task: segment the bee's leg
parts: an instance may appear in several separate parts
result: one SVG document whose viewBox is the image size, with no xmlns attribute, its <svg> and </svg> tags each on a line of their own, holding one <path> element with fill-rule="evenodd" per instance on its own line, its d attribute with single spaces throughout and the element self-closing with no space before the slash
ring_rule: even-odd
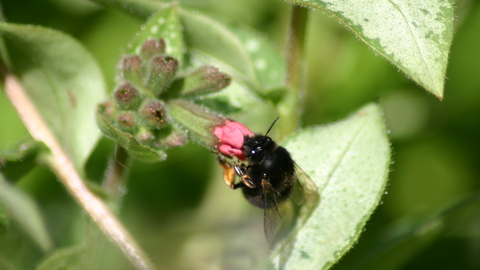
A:
<svg viewBox="0 0 480 270">
<path fill-rule="evenodd" d="M 250 177 L 246 174 L 246 170 L 247 170 L 244 164 L 240 164 L 242 165 L 234 165 L 235 173 L 240 176 L 240 178 L 243 184 L 248 187 L 251 188 L 255 188 L 256 186 Z"/>
<path fill-rule="evenodd" d="M 247 186 L 242 182 L 240 182 L 235 184 L 233 184 L 235 185 L 231 188 L 236 189 Z"/>
<path fill-rule="evenodd" d="M 223 169 L 223 177 L 225 182 L 230 188 L 235 189 L 234 187 L 235 185 L 235 168 L 233 167 L 224 160 L 223 158 L 219 156 L 217 159 L 221 168 Z"/>
</svg>

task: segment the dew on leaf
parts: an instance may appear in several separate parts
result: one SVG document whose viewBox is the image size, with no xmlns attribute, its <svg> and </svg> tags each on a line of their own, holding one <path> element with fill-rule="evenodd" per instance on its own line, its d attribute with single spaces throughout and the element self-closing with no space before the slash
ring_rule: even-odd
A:
<svg viewBox="0 0 480 270">
<path fill-rule="evenodd" d="M 250 52 L 257 52 L 259 50 L 260 46 L 259 42 L 256 40 L 249 40 L 245 43 L 246 49 Z"/>
<path fill-rule="evenodd" d="M 157 34 L 158 30 L 159 30 L 159 26 L 155 25 L 153 26 L 152 26 L 150 30 L 152 34 Z"/>
<path fill-rule="evenodd" d="M 265 70 L 267 66 L 267 64 L 265 60 L 263 59 L 257 59 L 259 60 L 255 61 L 255 65 L 257 69 L 261 70 Z"/>
</svg>

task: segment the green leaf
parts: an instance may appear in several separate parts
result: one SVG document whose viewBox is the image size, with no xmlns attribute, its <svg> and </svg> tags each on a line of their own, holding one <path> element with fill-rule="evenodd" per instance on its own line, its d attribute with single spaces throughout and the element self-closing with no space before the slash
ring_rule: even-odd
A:
<svg viewBox="0 0 480 270">
<path fill-rule="evenodd" d="M 282 87 L 285 70 L 285 64 L 282 57 L 271 45 L 266 38 L 259 33 L 249 29 L 231 25 L 198 13 L 186 10 L 179 7 L 178 12 L 180 17 L 184 32 L 183 32 L 188 50 L 193 50 L 193 56 L 209 63 L 214 63 L 232 75 L 242 78 L 247 82 L 257 87 L 272 88 Z M 96 2 L 108 5 L 112 5 L 133 13 L 141 18 L 148 18 L 148 15 L 165 8 L 166 4 L 159 2 L 153 2 L 125 0 L 116 0 L 112 1 L 100 0 L 93 0 Z"/>
<path fill-rule="evenodd" d="M 235 80 L 239 80 L 253 90 L 263 95 L 284 87 L 285 64 L 281 56 L 262 35 L 252 30 L 228 24 L 196 12 L 189 11 L 179 7 L 178 12 L 183 29 L 183 35 L 186 47 L 190 56 L 190 64 L 194 66 L 205 65 L 212 65 L 216 66 L 229 75 Z M 115 6 L 130 12 L 134 9 L 136 15 L 142 18 L 147 18 L 149 14 L 166 7 L 159 2 L 150 2 L 123 0 L 106 1 L 102 0 L 94 0 L 97 2 Z"/>
<path fill-rule="evenodd" d="M 8 179 L 14 181 L 19 179 L 29 172 L 33 168 L 36 166 L 36 162 L 37 154 L 41 148 L 40 143 L 33 141 L 19 143 L 13 147 L 0 151 L 0 172 Z"/>
<path fill-rule="evenodd" d="M 223 114 L 230 115 L 236 113 L 248 111 L 258 107 L 262 102 L 261 98 L 257 95 L 248 89 L 248 87 L 242 84 L 237 81 L 232 81 L 229 86 L 215 93 L 205 96 L 198 100 L 198 102 L 212 110 L 218 112 L 222 112 Z"/>
<path fill-rule="evenodd" d="M 17 268 L 14 267 L 15 263 L 15 258 L 18 258 L 18 254 L 25 248 L 26 241 L 27 239 L 21 231 L 13 229 L 9 229 L 11 228 L 10 224 L 11 224 L 10 220 L 6 220 L 7 222 L 2 219 L 7 218 L 3 212 L 3 206 L 0 202 L 0 213 L 1 217 L 0 224 L 0 269 L 9 269 L 13 270 Z"/>
<path fill-rule="evenodd" d="M 92 56 L 87 52 L 83 46 L 71 37 L 57 31 L 40 27 L 13 24 L 1 23 L 0 30 L 10 50 L 16 56 L 11 58 L 15 67 L 15 74 L 19 76 L 28 95 L 66 151 L 74 161 L 77 168 L 82 168 L 86 160 L 100 137 L 100 133 L 96 125 L 94 113 L 95 105 L 106 98 L 103 77 L 97 64 Z"/>
<path fill-rule="evenodd" d="M 440 211 L 419 221 L 404 219 L 400 220 L 378 232 L 374 240 L 369 240 L 373 248 L 355 249 L 355 258 L 350 257 L 347 261 L 342 261 L 340 269 L 349 269 L 347 270 L 360 269 L 378 270 L 385 269 L 400 269 L 414 258 L 421 252 L 428 247 L 442 235 L 449 235 L 453 232 L 462 232 L 461 237 L 474 237 L 476 234 L 476 227 L 470 225 L 474 223 L 478 216 L 478 209 L 480 209 L 480 192 L 466 195 L 461 199 L 449 205 Z"/>
<path fill-rule="evenodd" d="M 278 88 L 285 87 L 285 80 L 286 64 L 281 54 L 272 45 L 266 37 L 257 32 L 252 29 L 244 28 L 236 26 L 227 25 L 232 32 L 238 37 L 249 54 L 251 59 L 253 59 L 254 69 L 262 88 L 260 91 L 264 94 L 268 93 Z"/>
<path fill-rule="evenodd" d="M 94 0 L 92 1 L 105 6 L 113 6 L 126 11 L 136 16 L 144 19 L 148 19 L 153 13 L 161 9 L 166 8 L 171 4 L 159 1 L 143 0 Z"/>
<path fill-rule="evenodd" d="M 177 59 L 181 68 L 183 65 L 183 58 L 185 47 L 182 35 L 182 30 L 179 19 L 176 4 L 170 7 L 162 10 L 152 16 L 147 22 L 140 33 L 128 47 L 126 51 L 127 54 L 139 54 L 142 44 L 149 39 L 152 38 L 156 39 L 161 38 L 165 41 L 165 54 Z"/>
<path fill-rule="evenodd" d="M 361 232 L 363 227 L 378 204 L 385 188 L 390 161 L 390 148 L 384 123 L 382 117 L 382 113 L 378 105 L 371 104 L 364 107 L 345 120 L 330 125 L 310 128 L 298 132 L 288 139 L 284 145 L 291 153 L 295 161 L 311 178 L 316 184 L 320 193 L 320 203 L 304 226 L 298 233 L 293 249 L 284 269 L 327 269 L 337 261 L 353 244 Z"/>
<path fill-rule="evenodd" d="M 349 1 L 331 1 L 311 0 L 295 1 L 289 0 L 295 3 L 321 9 L 331 14 L 351 30 L 364 42 L 377 53 L 383 56 L 423 87 L 441 99 L 443 98 L 444 83 L 450 45 L 452 41 L 454 16 L 452 1 L 448 0 L 430 0 L 384 1 L 370 0 L 355 4 Z"/>
<path fill-rule="evenodd" d="M 44 252 L 51 250 L 53 245 L 46 228 L 37 205 L 31 198 L 20 190 L 9 184 L 0 173 L 0 204 L 2 204 L 5 210 L 24 230 L 33 240 L 37 244 L 39 245 Z"/>
<path fill-rule="evenodd" d="M 346 269 L 367 269 L 371 270 L 394 269 L 400 269 L 411 260 L 434 242 L 438 237 L 444 228 L 441 218 L 436 218 L 419 224 L 398 226 L 389 234 L 384 234 L 380 242 L 370 250 L 365 250 L 365 256 L 356 261 L 351 265 Z"/>
<path fill-rule="evenodd" d="M 39 265 L 35 270 L 67 270 L 82 269 L 82 263 L 86 263 L 81 261 L 82 256 L 85 251 L 85 245 L 81 244 L 81 245 L 72 246 L 56 250 Z"/>
<path fill-rule="evenodd" d="M 241 40 L 224 25 L 212 19 L 197 12 L 193 12 L 181 10 L 180 14 L 181 21 L 184 28 L 184 37 L 187 48 L 191 54 L 194 61 L 198 61 L 205 64 L 212 64 L 217 66 L 223 71 L 234 78 L 242 80 L 251 87 L 260 88 L 259 82 L 257 78 L 253 60 Z"/>
</svg>

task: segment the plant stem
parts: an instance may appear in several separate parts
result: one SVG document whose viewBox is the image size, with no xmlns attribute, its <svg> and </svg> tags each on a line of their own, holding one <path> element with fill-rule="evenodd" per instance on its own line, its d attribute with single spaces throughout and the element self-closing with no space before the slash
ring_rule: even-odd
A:
<svg viewBox="0 0 480 270">
<path fill-rule="evenodd" d="M 127 152 L 122 146 L 116 145 L 115 152 L 109 163 L 105 179 L 104 178 L 103 186 L 107 192 L 111 194 L 117 202 L 123 194 L 124 182 L 129 166 L 129 156 Z"/>
<path fill-rule="evenodd" d="M 137 269 L 156 269 L 146 255 L 104 202 L 94 195 L 85 185 L 80 175 L 76 170 L 72 161 L 40 115 L 28 96 L 17 78 L 10 74 L 4 74 L 5 91 L 8 97 L 15 108 L 26 127 L 34 139 L 41 141 L 50 149 L 50 153 L 47 158 L 47 163 L 56 174 L 69 192 L 77 201 L 109 239 L 117 245 L 134 266 Z"/>
<path fill-rule="evenodd" d="M 279 112 L 282 117 L 287 119 L 289 121 L 281 121 L 287 125 L 283 127 L 281 132 L 283 137 L 296 130 L 299 124 L 300 109 L 304 92 L 304 73 L 305 69 L 303 60 L 306 35 L 306 27 L 308 16 L 308 9 L 296 5 L 292 5 L 286 53 L 286 61 L 287 65 L 286 84 L 289 89 L 289 92 L 279 106 Z"/>
</svg>

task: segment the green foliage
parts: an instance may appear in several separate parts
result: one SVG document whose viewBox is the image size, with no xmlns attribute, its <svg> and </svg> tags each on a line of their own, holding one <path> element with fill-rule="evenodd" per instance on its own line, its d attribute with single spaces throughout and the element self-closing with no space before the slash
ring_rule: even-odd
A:
<svg viewBox="0 0 480 270">
<path fill-rule="evenodd" d="M 118 66 L 118 87 L 113 93 L 112 99 L 99 105 L 97 111 L 97 121 L 104 134 L 111 138 L 134 157 L 149 162 L 165 160 L 166 156 L 165 149 L 184 145 L 187 141 L 187 129 L 193 138 L 207 147 L 213 149 L 217 141 L 212 131 L 214 127 L 225 124 L 225 117 L 211 113 L 207 109 L 189 102 L 193 99 L 200 99 L 206 95 L 219 91 L 230 84 L 231 78 L 213 66 L 192 67 L 191 61 L 187 62 L 188 69 L 184 60 L 185 48 L 176 6 L 172 6 L 153 15 L 136 37 L 120 60 Z"/>
<path fill-rule="evenodd" d="M 82 269 L 82 266 L 86 263 L 81 261 L 81 257 L 84 252 L 85 254 L 85 247 L 82 245 L 77 246 L 69 247 L 57 250 L 38 266 L 35 270 L 71 270 Z"/>
<path fill-rule="evenodd" d="M 105 98 L 105 91 L 103 77 L 94 59 L 75 39 L 60 32 L 42 27 L 2 23 L 0 28 L 7 43 L 14 53 L 18 53 L 12 61 L 16 72 L 21 79 L 30 98 L 47 122 L 52 131 L 72 158 L 78 168 L 82 168 L 100 137 L 94 117 L 91 113 L 94 107 Z"/>
<path fill-rule="evenodd" d="M 369 104 L 345 120 L 330 125 L 304 129 L 292 135 L 285 143 L 285 147 L 290 150 L 297 163 L 314 181 L 319 189 L 321 198 L 319 205 L 303 228 L 299 232 L 291 254 L 284 269 L 296 269 L 329 268 L 346 252 L 357 239 L 370 216 L 382 197 L 386 183 L 390 161 L 390 148 L 380 108 L 375 104 Z"/>
<path fill-rule="evenodd" d="M 35 167 L 36 163 L 36 159 L 37 155 L 41 148 L 40 144 L 34 141 L 30 141 L 28 142 L 20 142 L 19 144 L 12 147 L 4 150 L 0 152 L 0 169 L 6 178 L 12 181 L 20 179 L 26 175 L 31 169 Z"/>
<path fill-rule="evenodd" d="M 134 157 L 146 161 L 163 161 L 151 164 L 114 158 L 130 174 L 128 183 L 119 183 L 119 200 L 111 203 L 122 210 L 122 219 L 160 269 L 251 269 L 259 266 L 271 269 L 424 269 L 424 264 L 440 270 L 443 257 L 454 256 L 456 269 L 470 269 L 480 261 L 472 255 L 478 240 L 478 195 L 467 195 L 477 189 L 476 144 L 478 139 L 477 76 L 473 73 L 478 59 L 478 4 L 467 0 L 458 2 L 458 41 L 454 44 L 449 72 L 448 97 L 442 104 L 419 90 L 416 82 L 442 100 L 449 49 L 453 35 L 453 7 L 451 1 L 364 2 L 360 5 L 316 0 L 290 2 L 310 8 L 304 96 L 298 97 L 285 85 L 287 62 L 278 49 L 284 47 L 288 17 L 284 13 L 291 5 L 280 1 L 183 1 L 172 3 L 137 0 L 97 0 L 105 8 L 81 1 L 69 2 L 75 9 L 57 2 L 20 4 L 9 1 L 3 7 L 10 22 L 0 24 L 2 61 L 10 72 L 18 76 L 27 94 L 85 181 L 104 182 L 91 185 L 110 195 L 107 180 L 116 170 L 109 168 L 105 173 L 106 161 L 113 151 L 111 141 L 100 139 L 99 128 Z M 98 224 L 74 217 L 67 223 L 60 218 L 69 208 L 62 204 L 66 191 L 50 190 L 51 183 L 33 167 L 39 164 L 51 165 L 51 150 L 40 144 L 27 147 L 13 147 L 0 153 L 0 268 L 31 269 L 132 269 L 131 265 L 120 251 L 118 243 L 105 245 L 103 236 L 93 236 L 87 232 Z M 213 152 L 217 139 L 212 134 L 213 128 L 231 118 L 243 122 L 253 131 L 263 134 L 276 115 L 283 115 L 269 136 L 276 138 L 285 136 L 280 125 L 293 125 L 285 115 L 295 115 L 302 110 L 302 120 L 308 127 L 292 133 L 282 144 L 290 151 L 295 161 L 315 181 L 320 193 L 320 203 L 306 223 L 294 229 L 291 236 L 293 240 L 268 253 L 262 229 L 262 211 L 247 204 L 238 190 L 230 190 L 223 183 Z M 24 129 L 3 94 L 0 98 L 0 112 L 5 120 L 0 122 L 0 151 L 6 145 L 22 145 Z M 115 29 L 133 37 L 129 44 L 116 42 L 116 37 L 108 32 L 92 34 L 106 24 L 114 25 Z M 139 30 L 137 23 L 114 10 L 121 8 L 146 24 Z M 394 166 L 390 162 L 390 147 L 384 116 L 394 147 Z M 116 82 L 107 98 L 103 81 Z M 34 244 L 20 247 L 18 236 L 31 239 Z M 186 144 L 187 136 L 204 147 Z M 411 82 L 393 68 L 399 69 L 416 83 Z M 107 60 L 111 51 L 123 53 Z M 338 20 L 356 35 L 338 26 Z M 102 72 L 93 58 L 101 59 Z M 304 108 L 290 106 L 304 101 Z M 125 178 L 125 170 L 120 170 L 120 178 Z M 388 177 L 392 185 L 385 191 Z M 77 40 L 84 43 L 93 56 Z"/>
<path fill-rule="evenodd" d="M 370 1 L 365 1 L 358 5 L 353 5 L 349 2 L 341 1 L 332 2 L 317 0 L 307 0 L 303 1 L 291 0 L 295 3 L 305 5 L 311 8 L 319 8 L 331 14 L 351 30 L 374 51 L 387 59 L 423 87 L 441 99 L 443 98 L 444 83 L 449 51 L 453 36 L 453 24 L 454 20 L 453 9 L 453 4 L 450 0 L 404 1 L 397 3 L 390 2 L 380 3 L 374 0 Z"/>
<path fill-rule="evenodd" d="M 53 248 L 53 244 L 41 215 L 40 210 L 36 202 L 25 193 L 11 185 L 0 174 L 0 204 L 6 212 L 31 238 L 44 252 L 48 252 Z"/>
</svg>

